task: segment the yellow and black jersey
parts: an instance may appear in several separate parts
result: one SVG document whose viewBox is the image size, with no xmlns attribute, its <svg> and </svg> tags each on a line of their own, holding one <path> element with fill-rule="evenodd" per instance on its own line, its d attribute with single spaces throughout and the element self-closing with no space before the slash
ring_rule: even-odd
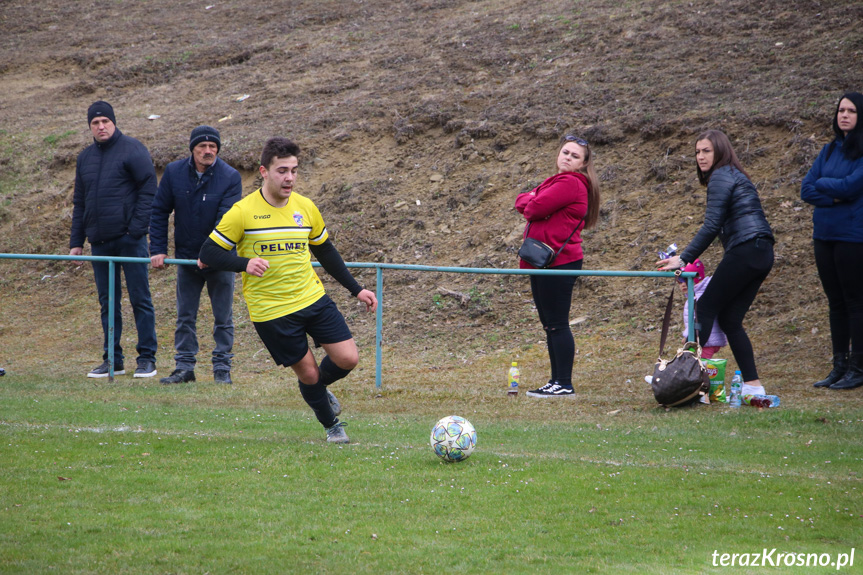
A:
<svg viewBox="0 0 863 575">
<path fill-rule="evenodd" d="M 248 258 L 261 257 L 269 262 L 269 267 L 260 278 L 243 273 L 243 293 L 253 322 L 263 322 L 281 317 L 305 308 L 320 299 L 325 293 L 323 286 L 311 264 L 309 244 L 320 245 L 328 239 L 328 234 L 320 211 L 311 200 L 295 192 L 291 193 L 286 207 L 276 208 L 269 204 L 259 189 L 232 206 L 209 237 L 226 250 L 236 248 L 238 256 Z"/>
</svg>

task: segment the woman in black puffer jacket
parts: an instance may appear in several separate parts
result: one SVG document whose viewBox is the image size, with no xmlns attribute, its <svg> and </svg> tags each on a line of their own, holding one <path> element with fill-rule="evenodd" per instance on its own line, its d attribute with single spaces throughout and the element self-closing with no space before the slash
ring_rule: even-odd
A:
<svg viewBox="0 0 863 575">
<path fill-rule="evenodd" d="M 764 394 L 755 363 L 753 349 L 742 323 L 760 287 L 772 268 L 774 260 L 773 246 L 774 238 L 763 211 L 757 191 L 742 167 L 727 136 L 722 131 L 708 130 L 697 137 L 696 148 L 697 171 L 700 183 L 707 186 L 707 206 L 703 225 L 695 237 L 679 256 L 661 260 L 657 264 L 660 270 L 678 269 L 695 261 L 718 235 L 725 253 L 697 306 L 699 337 L 702 347 L 708 341 L 715 319 L 726 334 L 731 349 L 744 381 L 743 394 Z"/>
</svg>

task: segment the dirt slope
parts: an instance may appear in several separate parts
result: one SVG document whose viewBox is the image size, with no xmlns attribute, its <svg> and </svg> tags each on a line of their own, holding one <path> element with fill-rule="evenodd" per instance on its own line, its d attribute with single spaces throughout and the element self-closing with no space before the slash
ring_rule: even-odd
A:
<svg viewBox="0 0 863 575">
<path fill-rule="evenodd" d="M 863 5 L 855 1 L 739 0 L 711 3 L 587 0 L 298 1 L 287 3 L 244 1 L 57 2 L 8 0 L 0 4 L 0 252 L 67 253 L 74 159 L 89 140 L 84 111 L 93 100 L 106 99 L 115 106 L 119 128 L 147 144 L 159 169 L 187 153 L 188 133 L 196 124 L 213 124 L 223 132 L 223 157 L 244 172 L 249 193 L 262 141 L 273 134 L 293 137 L 305 148 L 301 189 L 318 203 L 346 260 L 480 267 L 514 267 L 522 222 L 512 208 L 515 195 L 550 175 L 558 136 L 569 130 L 585 136 L 595 148 L 604 186 L 601 226 L 585 235 L 586 269 L 650 270 L 656 251 L 673 241 L 683 245 L 694 235 L 703 212 L 704 192 L 695 179 L 692 151 L 696 134 L 709 126 L 726 130 L 756 183 L 777 238 L 777 263 L 749 319 L 759 352 L 771 360 L 792 352 L 827 357 L 826 305 L 815 274 L 810 246 L 811 211 L 799 201 L 799 182 L 829 134 L 830 117 L 841 92 L 862 89 Z M 459 331 L 482 354 L 539 340 L 524 277 L 387 274 L 387 341 L 392 344 Z M 1 264 L 0 339 L 11 341 L 31 324 L 23 310 L 34 301 L 53 301 L 70 322 L 93 328 L 91 272 L 60 263 Z M 575 330 L 629 340 L 636 350 L 651 348 L 667 281 L 588 278 L 578 287 L 574 317 L 587 317 Z M 170 314 L 170 280 L 155 277 L 153 288 Z M 440 292 L 439 286 L 473 296 L 466 306 Z M 713 246 L 703 258 L 713 270 L 722 250 Z M 438 345 L 462 348 L 465 340 L 441 337 Z M 170 335 L 162 341 L 170 358 Z"/>
</svg>

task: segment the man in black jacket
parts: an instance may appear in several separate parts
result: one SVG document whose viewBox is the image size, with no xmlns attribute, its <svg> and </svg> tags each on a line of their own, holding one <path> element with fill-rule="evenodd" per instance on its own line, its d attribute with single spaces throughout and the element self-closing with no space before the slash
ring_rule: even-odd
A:
<svg viewBox="0 0 863 575">
<path fill-rule="evenodd" d="M 197 259 L 202 245 L 221 218 L 235 202 L 241 199 L 242 187 L 240 173 L 217 157 L 222 143 L 218 130 L 209 126 L 199 126 L 191 132 L 189 146 L 192 156 L 170 163 L 165 169 L 154 201 L 150 223 L 150 246 L 151 262 L 154 268 L 164 269 L 167 255 L 169 216 L 174 212 L 175 244 L 175 257 L 179 259 Z M 214 381 L 227 384 L 233 383 L 230 374 L 234 333 L 232 309 L 235 273 L 186 265 L 177 268 L 177 318 L 175 334 L 176 368 L 171 375 L 160 380 L 164 384 L 174 384 L 195 381 L 196 355 L 199 349 L 196 331 L 196 322 L 203 286 L 207 286 L 214 317 L 213 335 L 215 342 L 212 358 Z"/>
<path fill-rule="evenodd" d="M 123 135 L 116 125 L 113 108 L 107 102 L 97 101 L 88 108 L 88 123 L 95 142 L 81 152 L 77 159 L 70 244 L 70 255 L 82 255 L 85 237 L 90 242 L 93 256 L 148 257 L 147 239 L 152 201 L 156 191 L 156 174 L 148 149 L 136 139 Z M 155 359 L 157 344 L 154 309 L 151 299 L 148 280 L 148 265 L 144 263 L 117 263 L 114 277 L 114 374 L 120 375 L 125 373 L 121 343 L 122 325 L 119 267 L 123 270 L 138 333 L 136 377 L 151 377 L 157 374 Z M 93 261 L 93 269 L 99 297 L 104 338 L 103 363 L 88 373 L 88 377 L 100 378 L 109 376 L 108 349 L 108 297 L 109 293 L 108 262 Z"/>
</svg>

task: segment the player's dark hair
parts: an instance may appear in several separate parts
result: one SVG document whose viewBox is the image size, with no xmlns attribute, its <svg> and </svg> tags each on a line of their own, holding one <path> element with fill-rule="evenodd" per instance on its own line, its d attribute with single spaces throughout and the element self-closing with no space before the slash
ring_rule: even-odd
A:
<svg viewBox="0 0 863 575">
<path fill-rule="evenodd" d="M 299 158 L 300 152 L 300 147 L 291 140 L 283 137 L 273 137 L 266 141 L 261 156 L 261 165 L 268 169 L 275 158 L 286 158 L 291 156 Z"/>
</svg>

